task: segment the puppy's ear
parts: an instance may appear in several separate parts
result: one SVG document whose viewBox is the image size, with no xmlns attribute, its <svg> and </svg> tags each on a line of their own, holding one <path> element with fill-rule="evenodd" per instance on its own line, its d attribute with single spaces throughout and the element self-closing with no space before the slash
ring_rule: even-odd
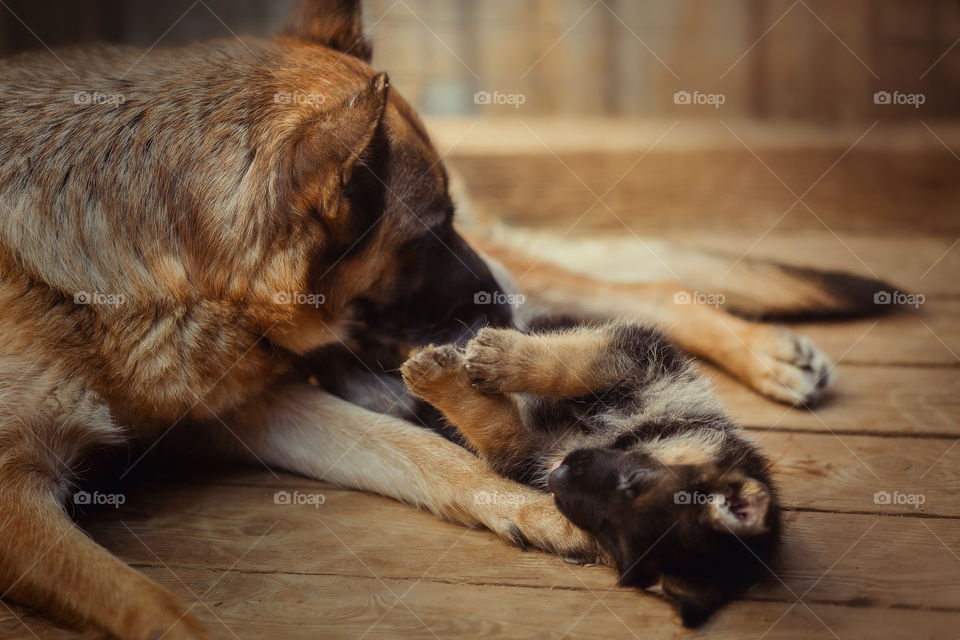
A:
<svg viewBox="0 0 960 640">
<path fill-rule="evenodd" d="M 729 532 L 739 536 L 755 536 L 768 532 L 767 516 L 770 509 L 772 498 L 769 488 L 761 482 L 748 478 L 734 488 L 731 494 L 710 502 L 709 509 L 710 522 L 719 532 Z"/>
<path fill-rule="evenodd" d="M 383 119 L 388 98 L 389 82 L 386 74 L 382 73 L 375 76 L 355 95 L 305 123 L 294 139 L 287 155 L 290 205 L 296 210 L 303 211 L 315 209 L 328 218 L 335 218 L 340 208 L 340 199 L 344 186 L 350 179 L 353 170 L 361 156 L 370 145 Z"/>
<path fill-rule="evenodd" d="M 299 0 L 295 6 L 278 35 L 316 44 L 320 44 L 369 62 L 372 56 L 372 49 L 363 36 L 363 30 L 361 0 Z"/>
<path fill-rule="evenodd" d="M 662 586 L 664 594 L 675 603 L 679 610 L 684 626 L 689 627 L 697 627 L 704 623 L 710 615 L 731 599 L 732 595 L 728 593 L 722 585 L 707 581 L 695 581 L 683 579 L 673 575 L 664 575 Z"/>
<path fill-rule="evenodd" d="M 652 586 L 659 581 L 660 575 L 654 559 L 650 557 L 642 557 L 638 558 L 633 554 L 624 550 L 623 545 L 619 551 L 613 554 L 619 575 L 618 580 L 619 585 L 644 589 Z"/>
</svg>

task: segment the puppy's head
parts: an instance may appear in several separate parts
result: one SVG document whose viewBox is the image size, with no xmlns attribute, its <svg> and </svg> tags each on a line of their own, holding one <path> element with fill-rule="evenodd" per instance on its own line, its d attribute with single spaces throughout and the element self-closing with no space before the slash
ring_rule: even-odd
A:
<svg viewBox="0 0 960 640">
<path fill-rule="evenodd" d="M 711 613 L 762 577 L 774 553 L 779 536 L 779 516 L 770 482 L 750 477 L 736 464 L 732 468 L 710 462 L 666 465 L 644 450 L 582 449 L 570 453 L 548 478 L 557 506 L 573 523 L 593 535 L 616 563 L 622 585 L 646 588 L 660 583 L 664 594 L 677 605 L 685 626 L 700 625 Z"/>
<path fill-rule="evenodd" d="M 368 64 L 371 49 L 361 34 L 360 2 L 329 0 L 302 1 L 276 42 L 286 57 L 274 74 L 287 99 L 274 108 L 275 116 L 294 123 L 287 143 L 283 207 L 304 223 L 305 234 L 314 239 L 315 254 L 310 260 L 305 286 L 325 296 L 317 314 L 350 319 L 361 330 L 417 344 L 454 341 L 485 323 L 504 325 L 511 321 L 511 308 L 492 295 L 499 287 L 488 266 L 454 228 L 454 204 L 450 196 L 448 174 L 424 127 L 410 106 L 390 87 L 386 74 L 377 74 Z M 309 341 L 309 318 L 290 329 L 289 342 Z M 303 344 L 297 352 L 316 345 Z"/>
</svg>

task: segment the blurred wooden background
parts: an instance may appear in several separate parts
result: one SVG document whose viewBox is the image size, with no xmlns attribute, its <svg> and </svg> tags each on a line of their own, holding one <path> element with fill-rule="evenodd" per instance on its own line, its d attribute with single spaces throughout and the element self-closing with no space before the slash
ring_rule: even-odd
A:
<svg viewBox="0 0 960 640">
<path fill-rule="evenodd" d="M 396 86 L 423 112 L 430 115 L 612 116 L 651 117 L 712 116 L 802 120 L 825 123 L 849 123 L 880 118 L 952 117 L 960 113 L 960 9 L 958 0 L 367 0 L 365 21 L 376 46 L 375 65 L 390 72 Z M 38 38 L 50 46 L 99 38 L 144 46 L 176 44 L 230 33 L 268 35 L 283 18 L 292 0 L 60 0 L 7 0 L 0 8 L 0 53 L 40 46 Z M 923 108 L 874 104 L 873 94 L 878 91 L 924 94 Z M 674 104 L 675 91 L 724 94 L 722 107 Z M 475 104 L 477 91 L 523 96 L 521 106 Z"/>
</svg>

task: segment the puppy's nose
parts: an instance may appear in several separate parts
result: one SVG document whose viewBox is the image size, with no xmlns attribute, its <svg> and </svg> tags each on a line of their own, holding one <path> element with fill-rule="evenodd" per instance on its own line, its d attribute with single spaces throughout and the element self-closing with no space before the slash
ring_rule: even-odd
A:
<svg viewBox="0 0 960 640">
<path fill-rule="evenodd" d="M 565 464 L 561 464 L 555 467 L 548 478 L 548 486 L 553 493 L 557 493 L 565 484 L 569 475 L 569 466 Z"/>
</svg>

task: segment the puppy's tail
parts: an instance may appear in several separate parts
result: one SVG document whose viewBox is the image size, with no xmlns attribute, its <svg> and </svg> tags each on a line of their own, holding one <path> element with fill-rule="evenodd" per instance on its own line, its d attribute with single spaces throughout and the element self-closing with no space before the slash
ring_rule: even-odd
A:
<svg viewBox="0 0 960 640">
<path fill-rule="evenodd" d="M 501 244 L 506 244 L 539 262 L 546 261 L 570 271 L 609 283 L 636 284 L 647 282 L 677 281 L 682 284 L 677 296 L 682 300 L 685 295 L 691 301 L 712 304 L 737 315 L 757 319 L 784 319 L 858 317 L 888 313 L 897 307 L 898 289 L 882 280 L 844 272 L 786 265 L 773 261 L 695 249 L 655 240 L 619 236 L 576 239 L 538 230 L 511 228 L 500 225 L 487 228 L 488 237 Z"/>
</svg>

